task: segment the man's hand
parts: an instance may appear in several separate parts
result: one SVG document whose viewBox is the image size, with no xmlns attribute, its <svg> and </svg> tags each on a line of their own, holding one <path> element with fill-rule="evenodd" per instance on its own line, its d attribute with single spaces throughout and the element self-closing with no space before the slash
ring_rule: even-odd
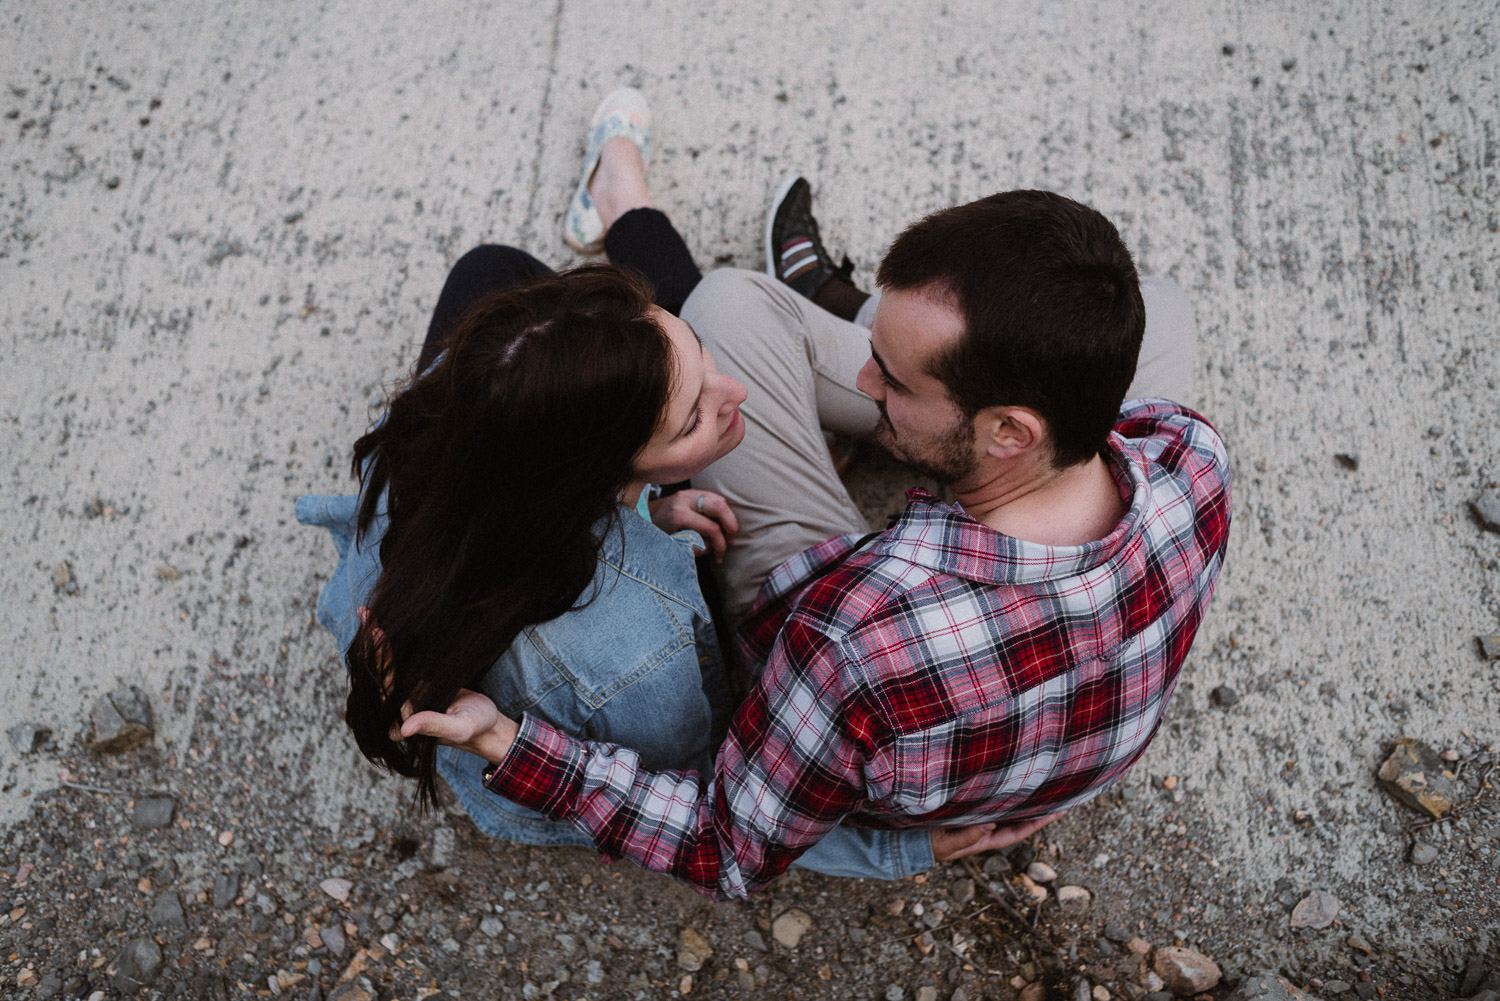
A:
<svg viewBox="0 0 1500 1001">
<path fill-rule="evenodd" d="M 982 824 L 956 828 L 940 828 L 929 831 L 935 860 L 940 862 L 949 861 L 984 852 L 1008 847 L 1024 840 L 1036 831 L 1064 815 L 1065 811 L 1012 825 Z"/>
<path fill-rule="evenodd" d="M 409 704 L 403 708 L 404 721 L 393 738 L 406 739 L 420 735 L 433 737 L 440 743 L 469 751 L 497 765 L 512 745 L 519 731 L 518 724 L 502 714 L 486 695 L 462 688 L 458 695 L 444 712 L 427 711 L 411 713 Z"/>
<path fill-rule="evenodd" d="M 727 500 L 717 493 L 694 489 L 686 489 L 649 503 L 652 522 L 669 534 L 685 529 L 696 531 L 703 537 L 716 562 L 721 563 L 728 543 L 738 534 L 738 521 Z"/>
</svg>

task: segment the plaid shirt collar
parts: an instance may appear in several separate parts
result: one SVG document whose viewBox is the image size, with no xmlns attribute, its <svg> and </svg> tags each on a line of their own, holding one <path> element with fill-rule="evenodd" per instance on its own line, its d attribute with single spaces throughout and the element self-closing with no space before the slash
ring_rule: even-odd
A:
<svg viewBox="0 0 1500 1001">
<path fill-rule="evenodd" d="M 1028 585 L 1075 576 L 1109 562 L 1139 536 L 1151 499 L 1151 484 L 1138 446 L 1112 431 L 1106 443 L 1106 461 L 1122 492 L 1130 491 L 1129 511 L 1106 537 L 1080 546 L 1052 546 L 1013 538 L 979 523 L 958 504 L 944 502 L 923 488 L 907 490 L 908 507 L 892 529 L 881 534 L 868 553 L 894 558 L 953 576 L 991 585 Z"/>
</svg>

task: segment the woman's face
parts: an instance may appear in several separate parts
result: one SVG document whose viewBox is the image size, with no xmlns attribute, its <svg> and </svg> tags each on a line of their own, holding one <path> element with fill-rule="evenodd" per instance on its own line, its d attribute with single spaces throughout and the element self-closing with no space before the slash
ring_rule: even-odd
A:
<svg viewBox="0 0 1500 1001">
<path fill-rule="evenodd" d="M 687 323 L 653 305 L 651 314 L 670 340 L 674 378 L 661 425 L 635 459 L 636 475 L 645 482 L 674 483 L 690 478 L 736 447 L 744 437 L 744 423 L 738 409 L 748 393 L 738 381 L 717 372 L 713 359 Z"/>
</svg>

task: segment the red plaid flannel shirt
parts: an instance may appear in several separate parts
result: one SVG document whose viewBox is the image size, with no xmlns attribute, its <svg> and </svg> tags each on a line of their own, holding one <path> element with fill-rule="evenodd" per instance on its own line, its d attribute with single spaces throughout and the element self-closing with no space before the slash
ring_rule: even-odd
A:
<svg viewBox="0 0 1500 1001">
<path fill-rule="evenodd" d="M 857 547 L 858 536 L 836 537 L 782 564 L 767 581 L 739 634 L 740 653 L 760 678 L 734 716 L 711 777 L 689 772 L 646 773 L 630 749 L 580 742 L 528 715 L 490 789 L 588 831 L 604 859 L 625 857 L 721 896 L 742 896 L 764 886 L 838 822 L 881 828 L 930 827 L 1028 819 L 1079 805 L 1122 776 L 1143 752 L 1159 724 L 1223 563 L 1230 520 L 1229 467 L 1222 440 L 1199 414 L 1156 399 L 1128 403 L 1108 442 L 1108 460 L 1130 508 L 1111 535 L 1085 546 L 1050 547 L 1005 537 L 920 489 L 909 492 L 909 507 L 896 524 Z"/>
</svg>

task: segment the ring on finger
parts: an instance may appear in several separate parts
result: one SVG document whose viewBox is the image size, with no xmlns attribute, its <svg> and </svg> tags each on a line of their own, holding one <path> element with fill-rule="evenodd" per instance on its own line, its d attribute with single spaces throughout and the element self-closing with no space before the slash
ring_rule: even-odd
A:
<svg viewBox="0 0 1500 1001">
<path fill-rule="evenodd" d="M 703 511 L 704 494 L 699 494 L 696 499 L 696 511 L 701 514 Z"/>
</svg>

